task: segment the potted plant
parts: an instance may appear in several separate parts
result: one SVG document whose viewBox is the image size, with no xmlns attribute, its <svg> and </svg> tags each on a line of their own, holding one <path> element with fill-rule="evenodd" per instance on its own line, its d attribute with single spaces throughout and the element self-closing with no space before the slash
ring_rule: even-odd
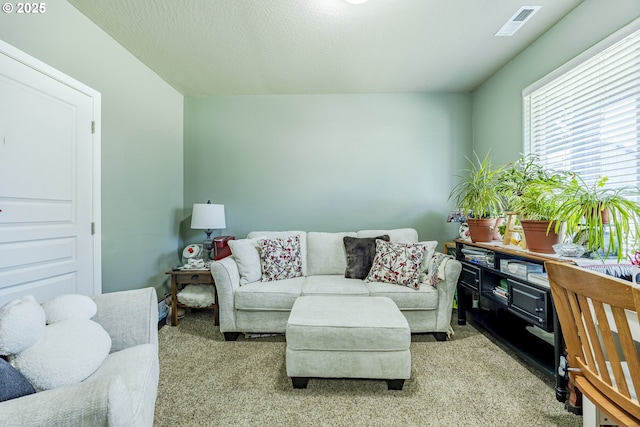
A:
<svg viewBox="0 0 640 427">
<path fill-rule="evenodd" d="M 520 199 L 528 187 L 534 182 L 563 181 L 571 174 L 565 171 L 555 172 L 543 168 L 539 161 L 539 157 L 534 154 L 522 154 L 520 158 L 514 162 L 509 163 L 505 165 L 497 179 L 499 189 L 503 198 L 503 206 L 506 211 L 514 211 L 520 208 Z"/>
<path fill-rule="evenodd" d="M 592 185 L 588 185 L 580 175 L 575 174 L 568 185 L 563 189 L 560 195 L 562 200 L 554 213 L 565 220 L 568 230 L 575 233 L 576 243 L 582 244 L 591 255 L 603 259 L 615 255 L 619 261 L 625 256 L 624 252 L 627 245 L 634 248 L 638 245 L 638 231 L 640 231 L 640 204 L 632 200 L 640 197 L 640 189 L 633 187 L 607 188 L 608 177 L 601 177 Z"/>
<path fill-rule="evenodd" d="M 494 239 L 496 219 L 502 215 L 502 209 L 503 201 L 497 185 L 497 179 L 503 168 L 492 168 L 489 152 L 482 161 L 474 152 L 475 162 L 467 157 L 470 167 L 464 170 L 462 174 L 457 176 L 463 179 L 451 191 L 448 199 L 454 199 L 456 206 L 466 213 L 466 221 L 469 226 L 469 231 L 473 242 L 490 242 Z"/>
<path fill-rule="evenodd" d="M 563 237 L 561 222 L 556 214 L 559 200 L 558 195 L 571 176 L 569 172 L 548 170 L 542 167 L 537 156 L 530 154 L 521 156 L 517 161 L 506 165 L 498 180 L 498 185 L 504 201 L 505 210 L 513 211 L 518 213 L 528 249 L 534 252 L 549 253 L 554 253 L 553 245 L 562 241 Z"/>
<path fill-rule="evenodd" d="M 554 253 L 553 245 L 560 243 L 564 240 L 564 230 L 562 218 L 556 214 L 559 201 L 558 195 L 560 191 L 561 181 L 555 179 L 549 180 L 542 179 L 531 182 L 524 190 L 518 201 L 517 208 L 528 248 L 531 252 L 548 253 Z"/>
</svg>

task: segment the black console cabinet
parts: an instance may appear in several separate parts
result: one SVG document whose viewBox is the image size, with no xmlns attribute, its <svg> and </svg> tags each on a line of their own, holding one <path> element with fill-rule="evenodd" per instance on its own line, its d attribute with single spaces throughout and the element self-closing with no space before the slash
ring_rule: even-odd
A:
<svg viewBox="0 0 640 427">
<path fill-rule="evenodd" d="M 543 271 L 544 261 L 558 258 L 516 249 L 497 244 L 473 243 L 463 240 L 456 240 L 456 257 L 462 264 L 462 271 L 457 285 L 458 301 L 458 324 L 466 324 L 468 313 L 471 321 L 536 368 L 555 379 L 557 400 L 564 402 L 567 396 L 567 385 L 565 379 L 557 374 L 559 361 L 564 349 L 564 344 L 560 328 L 548 285 L 534 283 L 528 280 L 526 270 L 513 273 L 506 269 L 501 270 L 500 266 L 506 263 L 521 262 L 522 266 Z M 469 250 L 486 251 L 486 256 L 479 261 L 476 257 L 468 255 Z"/>
</svg>

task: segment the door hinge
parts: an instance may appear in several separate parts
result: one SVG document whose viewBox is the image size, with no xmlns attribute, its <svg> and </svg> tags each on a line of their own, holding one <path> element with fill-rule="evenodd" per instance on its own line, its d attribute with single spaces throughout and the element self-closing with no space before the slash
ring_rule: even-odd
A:
<svg viewBox="0 0 640 427">
<path fill-rule="evenodd" d="M 95 134 L 95 121 L 92 121 L 91 124 L 91 133 L 94 134 Z"/>
<path fill-rule="evenodd" d="M 92 222 L 91 225 L 91 235 L 95 235 L 95 222 Z"/>
</svg>

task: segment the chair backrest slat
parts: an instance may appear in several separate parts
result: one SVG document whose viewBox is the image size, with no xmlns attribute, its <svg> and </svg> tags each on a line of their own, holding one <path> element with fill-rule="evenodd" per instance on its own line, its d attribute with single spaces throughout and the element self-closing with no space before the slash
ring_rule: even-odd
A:
<svg viewBox="0 0 640 427">
<path fill-rule="evenodd" d="M 610 414 L 622 410 L 635 419 L 640 420 L 640 407 L 637 396 L 640 391 L 640 359 L 638 349 L 640 345 L 640 316 L 636 307 L 640 307 L 640 289 L 626 281 L 557 261 L 546 261 L 545 265 L 548 273 L 552 296 L 567 347 L 569 368 L 579 368 L 580 372 L 570 371 L 570 376 L 574 382 L 577 377 L 581 377 L 588 381 L 590 387 L 584 387 L 588 393 L 597 393 L 591 400 L 601 405 L 603 410 Z"/>
<path fill-rule="evenodd" d="M 620 393 L 627 397 L 630 397 L 624 371 L 621 362 L 625 360 L 617 351 L 615 339 L 607 321 L 607 326 L 603 325 L 603 338 L 608 354 L 608 362 L 614 377 L 616 386 Z M 629 329 L 626 320 L 626 316 L 623 309 L 616 307 L 611 307 L 610 309 L 615 320 L 614 324 L 617 331 L 620 347 L 623 348 L 622 342 L 625 337 L 625 329 L 630 338 Z M 603 309 L 603 316 L 606 321 L 606 314 Z M 618 316 L 622 311 L 623 320 Z M 605 327 L 610 329 L 605 331 Z"/>
<path fill-rule="evenodd" d="M 583 348 L 588 344 L 592 351 L 596 355 L 595 360 L 587 360 L 586 365 L 592 367 L 589 369 L 595 369 L 604 382 L 609 385 L 613 385 L 608 370 L 605 354 L 606 348 L 600 345 L 600 340 L 612 339 L 607 317 L 604 311 L 602 302 L 590 300 L 590 304 L 586 297 L 582 295 L 576 295 L 581 302 L 581 306 L 585 308 L 579 317 L 574 317 L 574 319 L 578 319 L 582 318 L 584 322 L 590 325 L 589 332 L 589 342 L 582 342 Z M 593 315 L 584 315 L 583 313 L 591 313 Z M 593 314 L 598 322 L 594 322 Z"/>
</svg>

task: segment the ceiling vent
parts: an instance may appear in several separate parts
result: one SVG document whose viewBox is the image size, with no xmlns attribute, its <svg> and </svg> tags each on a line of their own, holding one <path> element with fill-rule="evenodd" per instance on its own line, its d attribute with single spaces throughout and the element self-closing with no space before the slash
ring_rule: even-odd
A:
<svg viewBox="0 0 640 427">
<path fill-rule="evenodd" d="M 517 32 L 542 6 L 522 6 L 503 26 L 494 36 L 511 36 Z"/>
</svg>

